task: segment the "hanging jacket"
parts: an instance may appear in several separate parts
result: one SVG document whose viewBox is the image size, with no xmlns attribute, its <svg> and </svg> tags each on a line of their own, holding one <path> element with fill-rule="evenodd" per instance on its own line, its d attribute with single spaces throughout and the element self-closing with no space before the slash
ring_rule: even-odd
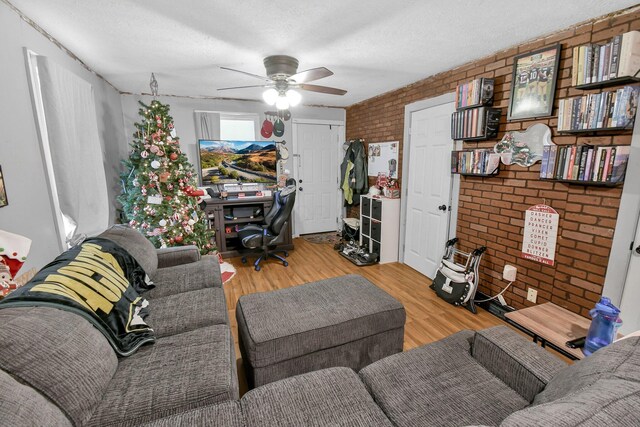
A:
<svg viewBox="0 0 640 427">
<path fill-rule="evenodd" d="M 368 177 L 366 151 L 363 141 L 359 138 L 350 142 L 341 165 L 341 178 L 340 182 L 344 185 L 348 182 L 348 186 L 351 190 L 351 193 L 345 192 L 344 194 L 345 200 L 347 205 L 358 204 L 360 199 L 359 195 L 367 192 L 368 186 Z M 348 167 L 349 163 L 353 164 L 352 168 Z"/>
</svg>

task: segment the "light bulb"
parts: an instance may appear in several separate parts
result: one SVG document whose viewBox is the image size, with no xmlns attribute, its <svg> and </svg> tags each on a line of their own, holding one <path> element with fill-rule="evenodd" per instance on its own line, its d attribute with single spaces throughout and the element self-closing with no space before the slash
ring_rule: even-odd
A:
<svg viewBox="0 0 640 427">
<path fill-rule="evenodd" d="M 300 93 L 292 89 L 288 89 L 286 93 L 286 97 L 290 105 L 294 107 L 299 104 L 301 100 L 301 96 Z"/>
<path fill-rule="evenodd" d="M 273 105 L 275 104 L 278 97 L 278 92 L 277 90 L 273 88 L 268 88 L 263 94 L 263 98 L 265 102 L 269 105 Z"/>
<path fill-rule="evenodd" d="M 277 109 L 280 110 L 285 110 L 289 108 L 289 102 L 286 96 L 279 96 L 277 99 L 275 104 Z"/>
</svg>

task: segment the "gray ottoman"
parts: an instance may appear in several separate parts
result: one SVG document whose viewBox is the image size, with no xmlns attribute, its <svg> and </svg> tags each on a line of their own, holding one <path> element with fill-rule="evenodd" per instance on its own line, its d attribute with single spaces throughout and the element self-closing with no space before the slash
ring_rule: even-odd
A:
<svg viewBox="0 0 640 427">
<path fill-rule="evenodd" d="M 348 275 L 270 292 L 258 293 L 240 297 L 236 309 L 241 354 L 249 386 L 251 388 L 292 376 L 325 368 L 343 366 L 358 370 L 377 360 L 402 351 L 405 319 L 405 311 L 401 303 L 361 276 Z"/>
</svg>

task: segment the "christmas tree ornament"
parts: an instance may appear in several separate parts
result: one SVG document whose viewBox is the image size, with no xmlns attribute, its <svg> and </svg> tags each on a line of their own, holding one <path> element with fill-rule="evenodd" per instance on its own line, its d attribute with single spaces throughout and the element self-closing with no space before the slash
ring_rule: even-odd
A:
<svg viewBox="0 0 640 427">
<path fill-rule="evenodd" d="M 183 240 L 183 236 L 181 235 L 179 235 L 175 237 L 175 242 L 177 243 L 181 243 Z"/>
<path fill-rule="evenodd" d="M 161 165 L 159 161 L 155 160 L 151 162 L 151 167 L 155 169 L 158 169 Z"/>
<path fill-rule="evenodd" d="M 159 225 L 162 227 L 165 227 L 167 225 L 167 221 L 164 219 L 163 219 L 159 221 Z"/>
<path fill-rule="evenodd" d="M 174 152 L 172 153 L 171 153 L 169 157 L 173 161 L 177 160 L 179 156 L 178 155 L 178 154 Z"/>
<path fill-rule="evenodd" d="M 140 154 L 141 157 L 143 158 L 147 158 L 149 154 L 147 151 L 142 151 Z"/>
<path fill-rule="evenodd" d="M 149 151 L 152 151 L 150 152 L 155 154 L 158 153 L 159 149 L 159 147 L 155 145 L 154 145 L 152 146 L 151 146 Z"/>
<path fill-rule="evenodd" d="M 159 181 L 163 183 L 167 182 L 171 174 L 170 173 L 165 171 L 165 172 L 160 173 L 159 177 Z"/>
</svg>

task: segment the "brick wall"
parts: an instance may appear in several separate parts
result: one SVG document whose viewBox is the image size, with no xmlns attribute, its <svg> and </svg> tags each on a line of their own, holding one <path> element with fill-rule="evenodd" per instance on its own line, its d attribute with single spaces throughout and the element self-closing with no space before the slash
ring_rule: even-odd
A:
<svg viewBox="0 0 640 427">
<path fill-rule="evenodd" d="M 465 249 L 485 245 L 488 249 L 481 265 L 480 291 L 494 295 L 505 286 L 501 273 L 506 262 L 518 267 L 518 280 L 504 295 L 508 303 L 518 309 L 532 304 L 525 300 L 527 286 L 538 289 L 538 304 L 551 301 L 585 317 L 601 295 L 621 196 L 621 188 L 608 188 L 539 181 L 540 162 L 531 167 L 503 166 L 498 176 L 493 178 L 461 177 L 457 235 Z M 522 130 L 536 123 L 544 123 L 552 128 L 554 142 L 559 145 L 586 143 L 602 145 L 615 144 L 630 144 L 632 132 L 596 133 L 585 136 L 561 135 L 556 132 L 558 100 L 563 98 L 581 95 L 586 92 L 571 87 L 572 47 L 592 42 L 606 42 L 616 35 L 640 28 L 640 11 L 636 8 L 591 21 L 495 54 L 360 103 L 347 108 L 347 138 L 365 138 L 367 142 L 400 140 L 401 164 L 405 105 L 453 91 L 457 85 L 480 77 L 496 78 L 494 105 L 503 109 L 498 140 L 509 130 Z M 555 117 L 507 123 L 506 116 L 509 101 L 513 59 L 516 55 L 561 42 L 562 50 L 553 113 Z M 548 266 L 521 258 L 521 250 L 525 209 L 545 201 L 560 213 L 560 218 L 555 266 Z M 464 143 L 465 148 L 493 147 L 495 141 Z M 352 210 L 349 215 L 357 217 L 357 211 Z"/>
</svg>

